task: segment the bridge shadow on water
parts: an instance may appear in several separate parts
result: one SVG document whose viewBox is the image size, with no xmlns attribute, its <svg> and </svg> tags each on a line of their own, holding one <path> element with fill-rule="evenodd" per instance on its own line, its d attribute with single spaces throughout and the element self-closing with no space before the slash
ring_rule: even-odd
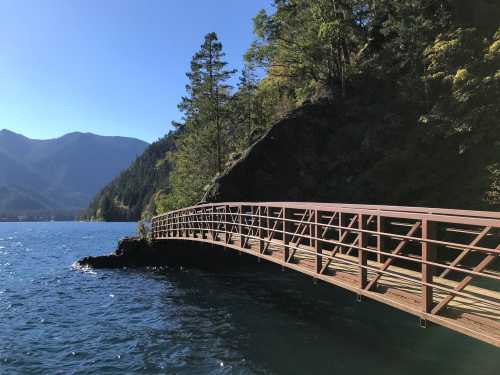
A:
<svg viewBox="0 0 500 375">
<path fill-rule="evenodd" d="M 354 294 L 290 270 L 283 271 L 280 267 L 237 252 L 209 245 L 181 244 L 185 248 L 189 264 L 157 269 L 145 273 L 170 283 L 161 296 L 166 306 L 175 303 L 190 319 L 181 312 L 177 329 L 204 350 L 210 351 L 214 342 L 206 337 L 207 325 L 216 337 L 218 349 L 227 352 L 226 360 L 231 365 L 229 373 L 313 374 L 434 374 L 497 374 L 499 349 L 438 326 L 432 326 L 426 329 L 420 328 L 418 318 L 376 302 L 365 300 L 358 302 Z M 177 292 L 172 296 L 172 286 Z"/>
</svg>

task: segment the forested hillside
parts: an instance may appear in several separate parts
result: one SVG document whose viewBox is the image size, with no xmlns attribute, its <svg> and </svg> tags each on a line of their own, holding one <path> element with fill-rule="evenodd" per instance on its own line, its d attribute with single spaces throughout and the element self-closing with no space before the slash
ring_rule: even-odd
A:
<svg viewBox="0 0 500 375">
<path fill-rule="evenodd" d="M 185 95 L 178 106 L 184 115 L 182 123 L 176 123 L 175 147 L 157 158 L 170 165 L 169 179 L 157 184 L 153 212 L 159 212 L 199 202 L 205 194 L 205 200 L 247 200 L 285 199 L 428 205 L 498 210 L 500 198 L 500 5 L 497 1 L 405 0 L 275 0 L 273 13 L 260 12 L 254 19 L 255 39 L 245 56 L 245 69 L 241 72 L 237 88 L 229 85 L 236 72 L 225 61 L 222 44 L 215 33 L 209 33 L 191 63 Z M 143 188 L 130 181 L 130 188 L 139 191 Z M 248 150 L 264 133 L 263 138 Z"/>
<path fill-rule="evenodd" d="M 169 185 L 169 177 L 170 168 L 169 164 L 165 159 L 167 152 L 173 151 L 175 144 L 174 133 L 169 133 L 168 135 L 149 146 L 141 156 L 137 158 L 129 168 L 123 172 L 107 186 L 97 194 L 87 211 L 84 218 L 91 220 L 118 221 L 132 221 L 140 219 L 142 213 L 150 216 L 154 211 L 155 198 L 160 194 L 164 194 Z"/>
</svg>

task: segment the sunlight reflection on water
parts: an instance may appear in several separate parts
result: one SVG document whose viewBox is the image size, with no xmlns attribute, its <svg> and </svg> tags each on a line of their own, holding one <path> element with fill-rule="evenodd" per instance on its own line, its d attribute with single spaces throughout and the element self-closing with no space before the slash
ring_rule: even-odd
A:
<svg viewBox="0 0 500 375">
<path fill-rule="evenodd" d="M 314 285 L 310 279 L 291 272 L 282 272 L 263 264 L 238 268 L 226 272 L 189 269 L 171 270 L 160 267 L 144 270 L 95 270 L 78 266 L 73 262 L 82 256 L 103 254 L 113 248 L 117 239 L 134 232 L 135 223 L 1 223 L 0 228 L 3 250 L 0 254 L 0 373 L 72 373 L 121 374 L 125 373 L 228 374 L 329 374 L 333 373 L 408 374 L 433 373 L 438 367 L 441 374 L 496 374 L 498 353 L 496 349 L 441 328 L 421 330 L 413 317 L 375 303 L 356 303 L 354 297 L 340 289 L 322 284 Z"/>
</svg>

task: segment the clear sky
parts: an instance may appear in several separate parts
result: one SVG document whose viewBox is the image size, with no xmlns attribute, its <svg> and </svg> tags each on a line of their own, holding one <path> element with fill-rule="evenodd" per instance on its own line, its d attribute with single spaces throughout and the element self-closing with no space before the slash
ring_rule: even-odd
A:
<svg viewBox="0 0 500 375">
<path fill-rule="evenodd" d="M 269 0 L 4 0 L 0 0 L 0 129 L 4 128 L 38 139 L 54 138 L 73 131 L 92 132 L 96 134 L 130 136 L 152 142 L 170 130 L 170 121 L 181 119 L 176 106 L 185 92 L 186 76 L 192 55 L 198 50 L 206 33 L 216 31 L 223 45 L 231 68 L 241 68 L 243 54 L 253 39 L 252 30 L 252 18 L 262 8 L 271 9 Z"/>
</svg>

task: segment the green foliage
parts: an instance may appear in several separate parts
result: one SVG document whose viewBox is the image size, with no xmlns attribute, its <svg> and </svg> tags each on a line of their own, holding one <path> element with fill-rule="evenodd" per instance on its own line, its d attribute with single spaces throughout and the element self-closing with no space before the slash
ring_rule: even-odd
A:
<svg viewBox="0 0 500 375">
<path fill-rule="evenodd" d="M 173 150 L 175 146 L 174 139 L 174 132 L 150 145 L 142 155 L 126 170 L 100 192 L 96 196 L 85 213 L 84 218 L 91 220 L 120 221 L 135 221 L 140 220 L 142 216 L 149 217 L 155 214 L 154 197 L 157 191 L 168 186 L 168 180 L 170 169 L 169 163 L 164 160 L 167 152 Z"/>
<path fill-rule="evenodd" d="M 184 114 L 184 122 L 180 125 L 183 130 L 177 140 L 177 152 L 168 154 L 168 160 L 172 162 L 174 167 L 170 177 L 171 193 L 161 197 L 157 207 L 162 210 L 190 205 L 200 199 L 205 187 L 217 173 L 221 173 L 228 156 L 234 148 L 230 141 L 231 136 L 230 117 L 231 87 L 226 83 L 236 71 L 226 69 L 227 64 L 223 59 L 222 45 L 218 40 L 215 33 L 210 33 L 205 36 L 205 40 L 200 49 L 193 57 L 191 64 L 191 70 L 186 74 L 190 83 L 186 86 L 187 96 L 182 98 L 179 108 Z"/>
<path fill-rule="evenodd" d="M 219 173 L 221 173 L 226 145 L 226 136 L 224 127 L 227 114 L 227 108 L 230 97 L 231 86 L 226 83 L 236 71 L 226 69 L 227 62 L 223 61 L 225 55 L 222 51 L 222 45 L 218 40 L 216 34 L 212 32 L 206 35 L 200 50 L 194 55 L 191 64 L 191 71 L 186 74 L 190 82 L 186 87 L 188 96 L 182 98 L 179 108 L 184 114 L 184 125 L 186 129 L 185 135 L 193 131 L 203 128 L 205 137 L 216 152 L 205 155 L 209 160 L 209 165 Z"/>
<path fill-rule="evenodd" d="M 485 194 L 485 200 L 492 206 L 500 207 L 500 163 L 498 162 L 487 167 L 489 174 L 490 185 L 488 189 Z"/>
<path fill-rule="evenodd" d="M 366 2 L 354 0 L 342 1 L 320 0 L 275 0 L 276 13 L 269 15 L 262 11 L 254 18 L 254 28 L 257 39 L 252 45 L 246 55 L 246 59 L 265 68 L 269 76 L 278 82 L 287 84 L 287 93 L 299 102 L 314 94 L 315 90 L 327 89 L 331 95 L 339 91 L 345 97 L 347 76 L 356 70 L 355 57 L 366 40 L 367 34 L 363 25 L 366 23 L 367 7 Z"/>
<path fill-rule="evenodd" d="M 259 12 L 254 19 L 255 39 L 245 56 L 247 64 L 242 74 L 238 90 L 227 103 L 228 131 L 225 135 L 229 150 L 239 152 L 247 147 L 275 121 L 305 101 L 325 96 L 352 106 L 359 113 L 371 117 L 386 113 L 386 124 L 369 127 L 362 146 L 378 154 L 383 158 L 376 168 L 388 169 L 385 178 L 390 180 L 394 164 L 411 164 L 419 150 L 435 146 L 436 140 L 451 136 L 456 137 L 442 143 L 442 157 L 446 159 L 450 152 L 462 153 L 470 146 L 473 153 L 481 146 L 483 152 L 477 163 L 494 163 L 498 145 L 494 140 L 500 135 L 498 117 L 498 55 L 500 48 L 498 36 L 487 35 L 491 27 L 480 24 L 486 9 L 491 13 L 500 9 L 480 1 L 474 8 L 469 3 L 444 0 L 406 0 L 397 2 L 386 0 L 274 0 L 274 14 Z M 171 180 L 177 193 L 164 195 L 162 209 L 168 209 L 193 204 L 198 200 L 217 173 L 201 156 L 214 150 L 206 140 L 210 134 L 198 130 L 186 136 L 174 157 L 176 161 Z M 487 169 L 490 176 L 490 189 L 485 192 L 490 202 L 496 198 L 497 170 L 492 164 Z M 369 103 L 363 107 L 353 103 L 354 98 L 364 99 L 371 94 L 374 99 L 384 94 L 384 104 Z M 426 155 L 418 155 L 419 169 L 433 169 L 436 163 Z M 395 137 L 394 148 L 388 147 L 390 143 L 378 146 L 376 142 L 382 135 Z M 417 189 L 423 178 L 417 172 L 414 177 L 409 176 L 407 181 Z M 263 68 L 266 74 L 261 80 L 255 80 L 254 68 Z M 397 114 L 390 111 L 387 102 L 400 109 Z M 426 124 L 425 131 L 415 130 L 418 123 Z M 463 15 L 472 12 L 477 16 L 467 17 Z M 368 170 L 358 174 L 370 175 Z M 446 168 L 455 168 L 451 163 Z"/>
<path fill-rule="evenodd" d="M 443 186 L 454 176 L 468 177 L 477 169 L 477 184 L 469 187 L 468 196 L 457 194 L 456 202 L 468 207 L 469 197 L 481 196 L 486 205 L 499 205 L 499 136 L 500 33 L 499 28 L 500 4 L 484 0 L 472 2 L 465 0 L 274 0 L 274 12 L 269 14 L 262 10 L 254 18 L 255 39 L 245 55 L 245 69 L 241 72 L 238 87 L 234 90 L 228 83 L 236 71 L 227 68 L 222 46 L 215 33 L 209 33 L 191 62 L 186 93 L 178 107 L 185 116 L 169 139 L 169 147 L 142 164 L 138 163 L 100 194 L 92 204 L 91 217 L 103 219 L 137 218 L 141 211 L 156 213 L 197 203 L 215 179 L 280 118 L 307 102 L 328 100 L 336 109 L 336 116 L 329 118 L 331 130 L 321 129 L 325 144 L 335 146 L 332 152 L 342 157 L 333 164 L 329 160 L 296 160 L 309 166 L 303 170 L 313 170 L 321 162 L 323 171 L 332 169 L 332 176 L 319 183 L 325 189 L 319 196 L 315 186 L 303 199 L 314 196 L 333 201 L 339 191 L 360 202 L 369 200 L 376 191 L 382 197 L 390 187 L 392 201 L 422 203 L 411 195 L 427 196 L 430 203 L 439 200 L 428 185 Z M 404 186 L 391 187 L 403 169 L 407 175 Z M 338 130 L 337 123 L 352 125 Z M 363 196 L 353 196 L 353 191 L 363 192 Z M 356 184 L 370 188 L 353 189 Z"/>
<path fill-rule="evenodd" d="M 138 223 L 137 228 L 137 234 L 140 239 L 147 240 L 150 238 L 150 232 L 148 227 L 144 220 L 140 220 Z"/>
<path fill-rule="evenodd" d="M 500 76 L 498 72 L 500 67 L 500 31 L 491 37 L 485 38 L 474 28 L 465 29 L 459 28 L 450 32 L 438 35 L 434 43 L 426 49 L 425 54 L 426 69 L 424 78 L 431 86 L 433 95 L 432 100 L 434 104 L 429 112 L 421 117 L 421 122 L 431 126 L 441 127 L 448 135 L 459 136 L 462 140 L 462 150 L 468 147 L 473 143 L 479 143 L 493 139 L 499 140 L 500 134 Z"/>
</svg>

